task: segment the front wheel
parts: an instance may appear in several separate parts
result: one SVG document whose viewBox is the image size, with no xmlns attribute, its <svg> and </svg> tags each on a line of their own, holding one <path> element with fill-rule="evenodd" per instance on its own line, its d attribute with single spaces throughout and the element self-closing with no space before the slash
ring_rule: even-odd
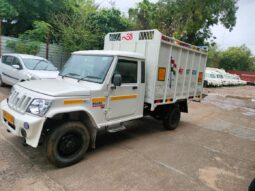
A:
<svg viewBox="0 0 255 191">
<path fill-rule="evenodd" d="M 0 74 L 0 87 L 3 87 L 5 85 L 3 81 L 2 82 L 2 78 Z"/>
<path fill-rule="evenodd" d="M 54 164 L 55 166 L 59 167 L 63 167 L 71 165 L 80 161 L 84 156 L 88 148 L 90 139 L 89 133 L 87 129 L 82 123 L 78 122 L 68 122 L 61 125 L 55 129 L 53 131 L 49 136 L 47 142 L 46 148 L 47 152 L 47 156 L 50 162 Z"/>
<path fill-rule="evenodd" d="M 170 108 L 169 112 L 166 115 L 163 120 L 163 124 L 165 128 L 165 129 L 169 130 L 173 130 L 177 128 L 178 127 L 181 115 L 181 114 L 180 110 L 178 106 L 173 106 L 175 107 Z"/>
</svg>

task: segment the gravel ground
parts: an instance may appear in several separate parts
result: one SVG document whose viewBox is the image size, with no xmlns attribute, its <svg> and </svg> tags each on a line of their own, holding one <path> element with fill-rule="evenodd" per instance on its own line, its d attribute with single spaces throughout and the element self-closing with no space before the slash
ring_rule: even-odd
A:
<svg viewBox="0 0 255 191">
<path fill-rule="evenodd" d="M 128 123 L 125 131 L 113 134 L 105 133 L 98 137 L 96 150 L 91 150 L 80 163 L 66 168 L 58 169 L 51 165 L 45 157 L 43 148 L 34 149 L 30 147 L 22 145 L 22 139 L 8 133 L 0 123 L 0 190 L 6 191 L 19 190 L 27 191 L 32 190 L 52 191 L 65 190 L 72 191 L 91 190 L 155 190 L 192 191 L 246 191 L 250 182 L 255 175 L 255 111 L 252 99 L 255 95 L 255 87 L 246 86 L 244 87 L 212 88 L 203 90 L 206 96 L 201 103 L 193 102 L 189 103 L 189 114 L 183 114 L 179 127 L 174 131 L 164 131 L 161 123 L 150 118 L 146 118 Z M 10 88 L 0 88 L 0 99 L 6 98 Z"/>
</svg>

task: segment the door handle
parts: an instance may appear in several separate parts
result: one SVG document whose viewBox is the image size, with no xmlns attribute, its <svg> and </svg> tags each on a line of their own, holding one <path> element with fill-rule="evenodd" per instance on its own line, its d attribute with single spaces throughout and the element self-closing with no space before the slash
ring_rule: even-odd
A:
<svg viewBox="0 0 255 191">
<path fill-rule="evenodd" d="M 134 90 L 139 88 L 137 86 L 133 86 L 132 89 Z"/>
</svg>

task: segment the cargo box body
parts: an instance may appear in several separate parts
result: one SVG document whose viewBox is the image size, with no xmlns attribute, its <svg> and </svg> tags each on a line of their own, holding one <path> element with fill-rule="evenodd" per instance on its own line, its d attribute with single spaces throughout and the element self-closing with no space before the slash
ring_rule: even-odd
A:
<svg viewBox="0 0 255 191">
<path fill-rule="evenodd" d="M 105 37 L 104 50 L 116 50 L 134 52 L 144 55 L 146 59 L 145 62 L 146 76 L 145 103 L 151 104 L 151 110 L 154 110 L 157 105 L 173 103 L 179 100 L 188 99 L 201 99 L 202 89 L 203 88 L 204 72 L 206 67 L 207 55 L 207 51 L 203 48 L 191 45 L 166 36 L 161 33 L 157 30 L 149 30 L 145 31 L 136 31 L 116 33 L 110 33 Z"/>
</svg>

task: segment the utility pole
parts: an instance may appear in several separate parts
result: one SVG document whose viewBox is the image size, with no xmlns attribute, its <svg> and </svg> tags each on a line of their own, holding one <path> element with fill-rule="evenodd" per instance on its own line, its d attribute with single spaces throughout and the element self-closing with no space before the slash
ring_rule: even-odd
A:
<svg viewBox="0 0 255 191">
<path fill-rule="evenodd" d="M 48 59 L 49 49 L 49 36 L 50 38 L 49 33 L 48 31 L 46 38 L 46 59 Z"/>
<path fill-rule="evenodd" d="M 2 20 L 0 17 L 0 58 L 2 54 Z"/>
</svg>

